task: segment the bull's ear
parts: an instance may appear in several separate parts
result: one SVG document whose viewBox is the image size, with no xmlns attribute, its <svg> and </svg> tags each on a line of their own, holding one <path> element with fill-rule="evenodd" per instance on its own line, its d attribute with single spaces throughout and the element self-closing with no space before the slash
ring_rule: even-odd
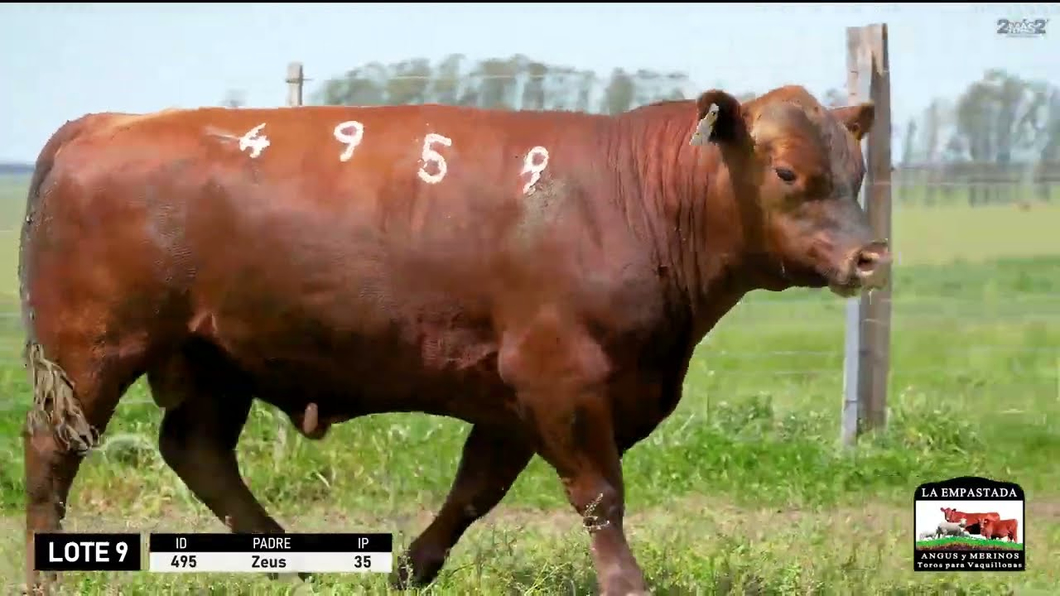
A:
<svg viewBox="0 0 1060 596">
<path fill-rule="evenodd" d="M 831 112 L 853 135 L 858 142 L 863 139 L 870 131 L 874 122 L 875 108 L 874 103 L 870 102 L 866 102 L 857 105 L 832 108 Z"/>
<path fill-rule="evenodd" d="M 731 143 L 747 136 L 747 130 L 740 101 L 730 94 L 720 90 L 710 90 L 700 95 L 696 102 L 698 123 L 697 127 L 690 140 L 690 144 L 696 146 L 704 146 L 710 143 Z"/>
</svg>

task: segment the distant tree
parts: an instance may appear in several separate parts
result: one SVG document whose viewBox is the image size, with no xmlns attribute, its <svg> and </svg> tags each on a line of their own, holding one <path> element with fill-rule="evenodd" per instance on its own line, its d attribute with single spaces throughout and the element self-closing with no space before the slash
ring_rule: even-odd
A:
<svg viewBox="0 0 1060 596">
<path fill-rule="evenodd" d="M 903 139 L 902 157 L 901 159 L 902 165 L 907 166 L 915 162 L 915 145 L 917 130 L 917 124 L 915 118 L 910 118 L 907 122 Z"/>
<path fill-rule="evenodd" d="M 615 68 L 612 73 L 604 94 L 601 111 L 606 114 L 617 114 L 627 111 L 633 106 L 635 94 L 634 81 L 622 68 Z"/>
<path fill-rule="evenodd" d="M 924 199 L 926 203 L 931 204 L 936 203 L 936 197 L 941 179 L 937 171 L 939 151 L 939 143 L 942 126 L 941 103 L 936 99 L 930 103 L 924 114 L 922 144 L 920 150 L 920 156 L 926 169 L 923 179 L 925 184 Z"/>
<path fill-rule="evenodd" d="M 1060 184 L 1060 90 L 1052 89 L 1049 96 L 1046 121 L 1039 134 L 1041 138 L 1040 149 L 1034 175 L 1034 179 L 1038 197 L 1043 201 L 1051 200 L 1051 185 Z"/>
<path fill-rule="evenodd" d="M 968 202 L 974 205 L 1001 199 L 1001 187 L 1010 192 L 1012 182 L 1010 165 L 1016 153 L 1025 153 L 1046 144 L 1042 142 L 1048 115 L 1048 86 L 1039 82 L 1026 81 L 1004 70 L 992 69 L 987 71 L 982 79 L 971 84 L 959 98 L 956 111 L 956 123 L 972 162 L 991 169 L 974 180 Z"/>
<path fill-rule="evenodd" d="M 239 108 L 246 105 L 245 98 L 245 94 L 242 90 L 230 89 L 226 93 L 221 103 L 222 106 L 232 108 Z"/>
<path fill-rule="evenodd" d="M 631 74 L 616 68 L 608 80 L 602 80 L 595 72 L 546 63 L 519 54 L 506 58 L 490 58 L 468 65 L 463 55 L 455 54 L 446 57 L 433 66 L 428 59 L 418 58 L 388 65 L 372 63 L 357 67 L 340 76 L 325 81 L 316 99 L 320 103 L 334 105 L 395 105 L 427 102 L 506 109 L 550 109 L 588 111 L 617 114 L 638 106 L 663 100 L 684 98 L 690 84 L 686 74 L 678 72 L 665 73 L 643 69 Z"/>
<path fill-rule="evenodd" d="M 917 138 L 912 149 L 918 160 L 927 167 L 927 187 L 925 199 L 931 201 L 938 189 L 949 198 L 954 192 L 954 182 L 967 183 L 968 204 L 978 205 L 1001 200 L 1011 200 L 1014 183 L 1029 178 L 1037 187 L 1037 194 L 1045 201 L 1049 196 L 1049 185 L 1060 177 L 1060 163 L 1060 89 L 1046 82 L 1027 80 L 1004 70 L 990 69 L 978 80 L 973 82 L 951 103 L 941 98 L 934 98 L 916 120 Z M 943 177 L 952 184 L 937 184 Z"/>
<path fill-rule="evenodd" d="M 849 103 L 847 94 L 835 88 L 830 88 L 825 93 L 823 104 L 826 106 L 831 108 L 844 106 Z"/>
</svg>

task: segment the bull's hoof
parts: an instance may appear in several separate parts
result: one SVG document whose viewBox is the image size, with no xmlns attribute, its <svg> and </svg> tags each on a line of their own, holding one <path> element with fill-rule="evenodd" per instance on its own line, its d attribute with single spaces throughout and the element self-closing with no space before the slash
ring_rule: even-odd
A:
<svg viewBox="0 0 1060 596">
<path fill-rule="evenodd" d="M 31 584 L 33 585 L 22 584 L 18 593 L 24 596 L 47 596 L 53 593 L 53 586 L 49 584 Z"/>
<path fill-rule="evenodd" d="M 19 586 L 19 594 L 30 596 L 46 596 L 54 593 L 58 586 L 60 577 L 56 572 L 37 572 L 30 578 L 28 582 Z"/>
<path fill-rule="evenodd" d="M 311 581 L 312 577 L 312 574 L 303 572 L 298 572 L 295 574 L 284 574 L 285 579 L 288 579 L 295 575 L 304 582 Z M 269 580 L 280 580 L 280 574 L 276 572 L 270 572 L 266 574 Z"/>
<path fill-rule="evenodd" d="M 396 567 L 390 577 L 390 586 L 396 590 L 407 590 L 413 588 L 426 586 L 434 580 L 444 563 L 444 558 L 433 557 L 428 561 L 414 562 L 415 560 L 406 554 L 399 559 Z"/>
<path fill-rule="evenodd" d="M 644 580 L 640 575 L 630 575 L 622 573 L 615 573 L 603 578 L 606 580 L 602 583 L 600 592 L 601 596 L 651 596 L 650 590 L 648 589 Z"/>
<path fill-rule="evenodd" d="M 408 590 L 414 587 L 412 579 L 413 575 L 411 564 L 403 558 L 391 574 L 389 580 L 390 588 L 402 591 Z"/>
<path fill-rule="evenodd" d="M 645 588 L 624 588 L 626 589 L 609 590 L 602 592 L 603 596 L 652 596 L 651 592 Z"/>
</svg>

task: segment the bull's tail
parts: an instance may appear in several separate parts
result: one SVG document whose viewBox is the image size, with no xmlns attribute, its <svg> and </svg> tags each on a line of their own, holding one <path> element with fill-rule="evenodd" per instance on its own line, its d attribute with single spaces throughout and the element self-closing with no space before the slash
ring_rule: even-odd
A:
<svg viewBox="0 0 1060 596">
<path fill-rule="evenodd" d="M 21 230 L 18 270 L 21 313 L 26 340 L 23 353 L 23 360 L 28 372 L 33 396 L 33 403 L 26 422 L 26 432 L 31 436 L 43 431 L 51 431 L 61 447 L 82 452 L 94 447 L 99 435 L 89 424 L 75 395 L 73 384 L 60 366 L 46 357 L 44 347 L 39 343 L 35 329 L 34 312 L 29 291 L 29 258 L 40 215 L 42 190 L 51 172 L 57 155 L 64 144 L 77 136 L 92 116 L 87 116 L 67 123 L 54 133 L 39 154 L 29 187 L 25 215 Z"/>
<path fill-rule="evenodd" d="M 96 446 L 99 438 L 98 431 L 89 424 L 75 395 L 73 385 L 63 369 L 59 365 L 45 358 L 43 348 L 39 343 L 30 340 L 26 343 L 24 358 L 29 374 L 33 397 L 33 405 L 27 417 L 27 432 L 31 435 L 50 430 L 62 448 L 83 453 Z"/>
</svg>

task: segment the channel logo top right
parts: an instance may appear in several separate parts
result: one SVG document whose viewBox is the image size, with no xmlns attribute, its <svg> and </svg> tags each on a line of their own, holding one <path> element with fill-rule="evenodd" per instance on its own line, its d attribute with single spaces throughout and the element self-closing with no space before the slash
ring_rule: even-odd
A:
<svg viewBox="0 0 1060 596">
<path fill-rule="evenodd" d="M 1043 18 L 1031 18 L 1015 19 L 999 18 L 996 22 L 996 33 L 1007 37 L 1022 38 L 1033 38 L 1044 37 L 1049 19 Z"/>
</svg>

